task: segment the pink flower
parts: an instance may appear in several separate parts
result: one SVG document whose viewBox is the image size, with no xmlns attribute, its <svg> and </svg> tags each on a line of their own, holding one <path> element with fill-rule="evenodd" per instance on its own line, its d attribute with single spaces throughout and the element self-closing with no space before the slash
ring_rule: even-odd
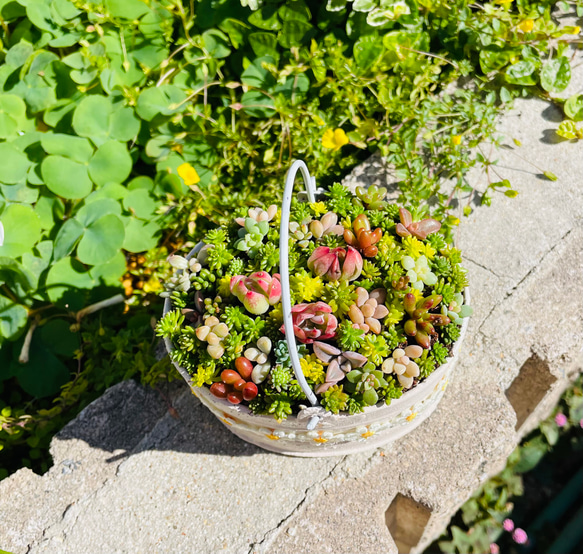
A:
<svg viewBox="0 0 583 554">
<path fill-rule="evenodd" d="M 358 278 L 362 271 L 363 261 L 361 256 L 358 251 L 350 246 L 346 249 L 339 247 L 331 249 L 325 246 L 320 246 L 315 249 L 308 260 L 308 266 L 317 276 L 325 276 L 328 280 L 333 281 L 344 280 L 351 281 Z"/>
<path fill-rule="evenodd" d="M 321 301 L 314 303 L 304 303 L 296 305 L 292 307 L 292 315 L 294 331 L 295 336 L 303 343 L 308 344 L 313 343 L 315 339 L 323 340 L 334 337 L 337 326 L 337 319 L 332 313 L 332 308 L 327 304 Z M 283 325 L 280 330 L 285 333 L 285 328 Z"/>
<path fill-rule="evenodd" d="M 514 523 L 510 518 L 509 520 L 508 518 L 503 521 L 503 529 L 508 532 L 512 532 L 514 529 Z"/>
<path fill-rule="evenodd" d="M 399 208 L 400 221 L 395 228 L 397 235 L 403 237 L 412 235 L 417 238 L 422 240 L 426 239 L 428 235 L 433 233 L 439 230 L 441 226 L 440 222 L 431 218 L 424 219 L 418 222 L 413 222 L 411 213 L 406 208 Z"/>
<path fill-rule="evenodd" d="M 583 419 L 581 419 L 579 423 L 580 427 L 583 428 Z"/>
<path fill-rule="evenodd" d="M 520 528 L 516 528 L 513 533 L 512 537 L 515 542 L 519 544 L 524 544 L 526 543 L 528 539 L 528 535 L 527 534 L 524 530 Z"/>
<path fill-rule="evenodd" d="M 490 546 L 490 554 L 499 554 L 500 550 L 499 546 L 495 543 L 491 543 Z"/>
<path fill-rule="evenodd" d="M 567 423 L 568 421 L 566 416 L 562 413 L 557 413 L 555 417 L 555 423 L 556 423 L 558 427 L 564 427 Z"/>
<path fill-rule="evenodd" d="M 231 292 L 241 301 L 246 309 L 251 313 L 257 315 L 264 313 L 268 310 L 270 305 L 275 305 L 281 300 L 281 286 L 278 273 L 271 277 L 266 271 L 260 271 L 252 274 L 248 277 L 241 275 L 237 275 L 231 278 L 230 285 Z"/>
</svg>

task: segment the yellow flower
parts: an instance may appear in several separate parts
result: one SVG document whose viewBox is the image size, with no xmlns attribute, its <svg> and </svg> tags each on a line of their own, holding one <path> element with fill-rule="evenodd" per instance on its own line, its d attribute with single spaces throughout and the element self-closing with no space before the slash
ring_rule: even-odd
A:
<svg viewBox="0 0 583 554">
<path fill-rule="evenodd" d="M 219 279 L 218 290 L 219 295 L 223 298 L 227 297 L 231 295 L 230 286 L 230 281 L 231 277 L 230 275 L 226 275 L 222 277 Z"/>
<path fill-rule="evenodd" d="M 325 214 L 328 210 L 324 202 L 316 202 L 314 203 L 310 203 L 310 207 L 315 215 L 318 216 L 322 214 Z"/>
<path fill-rule="evenodd" d="M 523 21 L 518 25 L 518 28 L 521 32 L 526 33 L 531 32 L 534 26 L 534 21 L 531 19 L 527 19 Z"/>
<path fill-rule="evenodd" d="M 456 146 L 461 144 L 462 136 L 460 135 L 455 135 L 453 136 L 452 137 L 452 141 L 453 145 L 457 145 Z"/>
<path fill-rule="evenodd" d="M 344 145 L 349 143 L 349 140 L 346 134 L 342 129 L 339 128 L 334 130 L 330 129 L 326 130 L 322 138 L 322 143 L 324 148 L 331 149 L 335 151 L 340 149 Z"/>
<path fill-rule="evenodd" d="M 177 169 L 178 174 L 183 180 L 186 186 L 191 186 L 196 184 L 200 182 L 200 178 L 196 170 L 193 166 L 188 163 L 182 163 Z"/>
<path fill-rule="evenodd" d="M 322 364 L 314 354 L 301 358 L 300 361 L 301 368 L 304 375 L 307 379 L 314 381 L 314 383 L 319 384 L 323 383 L 325 379 L 325 373 L 324 368 Z"/>
<path fill-rule="evenodd" d="M 149 293 L 156 292 L 163 289 L 162 283 L 156 278 L 154 277 L 150 277 L 150 279 L 144 283 L 143 288 L 144 292 Z"/>
<path fill-rule="evenodd" d="M 425 243 L 411 236 L 407 236 L 402 239 L 402 245 L 407 255 L 411 256 L 414 259 L 418 259 L 421 255 L 425 255 L 428 259 L 432 259 L 437 251 L 428 243 Z"/>
</svg>

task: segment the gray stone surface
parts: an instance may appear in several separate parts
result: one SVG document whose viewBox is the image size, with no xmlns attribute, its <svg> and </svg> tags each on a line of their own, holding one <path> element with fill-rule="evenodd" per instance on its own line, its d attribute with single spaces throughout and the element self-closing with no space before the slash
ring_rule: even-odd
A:
<svg viewBox="0 0 583 554">
<path fill-rule="evenodd" d="M 398 493 L 423 504 L 432 513 L 415 552 L 419 552 L 440 534 L 455 511 L 484 479 L 503 468 L 506 458 L 523 435 L 546 416 L 571 378 L 582 369 L 583 316 L 582 237 L 583 192 L 581 188 L 583 145 L 566 141 L 549 144 L 557 115 L 539 100 L 517 101 L 516 111 L 501 118 L 501 133 L 524 144 L 515 152 L 560 177 L 552 183 L 510 151 L 500 151 L 497 171 L 521 193 L 514 199 L 496 195 L 492 208 L 478 208 L 461 225 L 458 241 L 466 256 L 475 311 L 458 366 L 439 408 L 429 420 L 395 445 L 369 453 L 330 459 L 295 459 L 267 453 L 234 437 L 180 384 L 170 394 L 180 419 L 173 418 L 160 394 L 129 382 L 119 384 L 90 406 L 52 441 L 53 467 L 42 477 L 23 469 L 0 483 L 0 547 L 15 553 L 222 553 L 394 553 L 398 551 L 385 523 L 385 512 Z M 505 393 L 526 362 L 534 360 L 553 377 L 529 410 L 523 425 L 516 431 L 516 413 Z M 391 184 L 391 172 L 375 157 L 352 175 L 352 182 Z M 583 82 L 580 65 L 574 84 Z M 478 185 L 483 176 L 476 174 L 471 179 Z"/>
</svg>

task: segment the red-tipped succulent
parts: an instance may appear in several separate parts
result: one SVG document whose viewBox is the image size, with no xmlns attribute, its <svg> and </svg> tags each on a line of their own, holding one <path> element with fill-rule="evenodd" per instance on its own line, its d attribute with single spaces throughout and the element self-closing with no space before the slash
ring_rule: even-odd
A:
<svg viewBox="0 0 583 554">
<path fill-rule="evenodd" d="M 313 343 L 315 339 L 323 340 L 335 337 L 337 325 L 337 319 L 332 313 L 332 308 L 324 302 L 319 301 L 315 303 L 306 303 L 298 304 L 292 307 L 292 315 L 294 334 L 302 343 L 309 344 Z M 285 333 L 285 328 L 283 325 L 280 330 Z"/>
<path fill-rule="evenodd" d="M 362 251 L 364 257 L 374 257 L 378 253 L 378 249 L 376 245 L 380 240 L 382 236 L 382 231 L 379 227 L 372 232 L 370 222 L 365 214 L 360 214 L 355 219 L 353 223 L 353 230 L 346 229 L 344 232 L 344 239 L 346 243 Z"/>
<path fill-rule="evenodd" d="M 433 294 L 425 298 L 422 298 L 417 301 L 412 293 L 407 293 L 404 298 L 404 308 L 409 318 L 404 324 L 404 330 L 406 334 L 414 338 L 419 345 L 428 350 L 431 346 L 430 335 L 435 333 L 434 325 L 446 325 L 450 323 L 450 319 L 440 313 L 429 313 L 430 310 L 438 306 L 442 300 L 442 295 Z"/>
<path fill-rule="evenodd" d="M 318 276 L 325 276 L 328 280 L 333 281 L 343 280 L 350 281 L 357 279 L 362 272 L 363 262 L 362 258 L 358 251 L 350 246 L 346 249 L 340 247 L 332 248 L 321 246 L 314 250 L 307 263 L 308 267 Z"/>
<path fill-rule="evenodd" d="M 265 313 L 272 306 L 278 303 L 281 298 L 281 284 L 277 273 L 273 277 L 264 271 L 252 273 L 249 277 L 241 275 L 237 275 L 231 278 L 230 285 L 231 292 L 241 301 L 246 309 L 251 313 L 257 315 Z"/>
<path fill-rule="evenodd" d="M 396 226 L 396 232 L 399 236 L 404 237 L 412 235 L 417 238 L 423 240 L 427 238 L 427 236 L 437 231 L 441 228 L 441 223 L 435 219 L 429 218 L 417 222 L 413 222 L 411 213 L 406 208 L 399 208 L 400 222 Z"/>
</svg>

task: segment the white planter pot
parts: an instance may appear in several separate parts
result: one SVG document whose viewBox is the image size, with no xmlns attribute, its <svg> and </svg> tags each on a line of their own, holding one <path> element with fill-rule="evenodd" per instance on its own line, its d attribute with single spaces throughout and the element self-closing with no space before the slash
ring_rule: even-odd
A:
<svg viewBox="0 0 583 554">
<path fill-rule="evenodd" d="M 401 398 L 392 400 L 390 405 L 382 404 L 366 407 L 363 413 L 352 415 L 330 415 L 321 419 L 314 430 L 306 430 L 308 419 L 290 416 L 279 424 L 271 415 L 253 415 L 246 406 L 230 404 L 227 400 L 214 397 L 206 387 L 192 387 L 190 375 L 184 368 L 174 364 L 201 402 L 233 433 L 244 440 L 267 450 L 287 455 L 307 457 L 338 456 L 376 448 L 400 438 L 413 430 L 432 414 L 442 397 L 459 356 L 459 352 L 470 320 L 465 317 L 461 329 L 461 334 L 453 349 L 451 357 L 425 380 L 412 389 L 405 391 Z M 469 292 L 467 288 L 464 292 L 466 305 L 470 303 Z M 166 299 L 164 313 L 170 310 L 170 301 Z M 167 351 L 172 351 L 172 345 L 166 340 Z"/>
</svg>

